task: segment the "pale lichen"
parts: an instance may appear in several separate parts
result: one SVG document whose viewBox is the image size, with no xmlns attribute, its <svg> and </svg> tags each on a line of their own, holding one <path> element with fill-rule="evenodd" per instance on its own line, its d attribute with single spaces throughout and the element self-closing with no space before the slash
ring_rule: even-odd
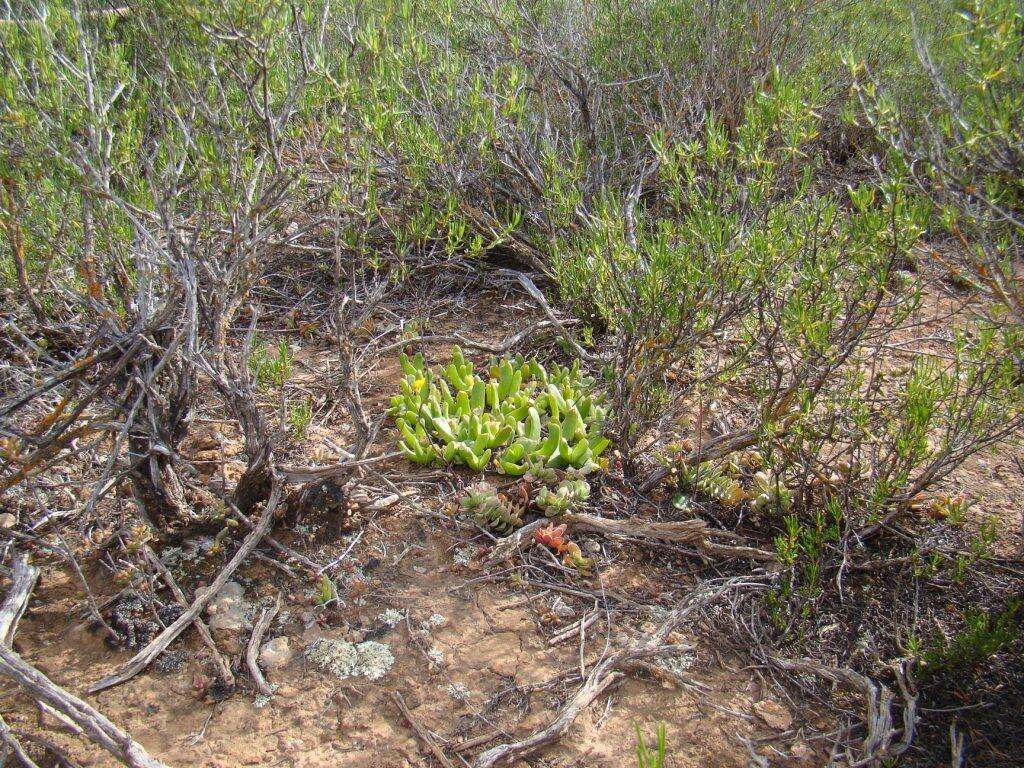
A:
<svg viewBox="0 0 1024 768">
<path fill-rule="evenodd" d="M 469 699 L 470 692 L 464 683 L 459 682 L 449 683 L 446 690 L 449 696 L 454 700 L 460 702 L 464 702 Z"/>
<path fill-rule="evenodd" d="M 405 619 L 405 612 L 393 608 L 389 608 L 377 615 L 377 619 L 382 623 L 389 627 L 393 628 Z"/>
<path fill-rule="evenodd" d="M 470 565 L 472 561 L 474 553 L 473 548 L 467 546 L 458 548 L 454 551 L 454 555 L 453 559 L 455 564 L 461 566 L 465 567 Z"/>
<path fill-rule="evenodd" d="M 355 644 L 345 640 L 320 638 L 306 650 L 306 658 L 321 671 L 329 672 L 342 679 L 349 677 L 364 677 L 370 680 L 377 680 L 383 677 L 394 664 L 394 657 L 388 645 L 375 641 L 367 641 Z"/>
<path fill-rule="evenodd" d="M 356 648 L 359 661 L 355 673 L 371 680 L 377 680 L 384 676 L 394 664 L 395 659 L 389 647 L 385 644 L 375 641 L 366 641 L 359 644 Z"/>
</svg>

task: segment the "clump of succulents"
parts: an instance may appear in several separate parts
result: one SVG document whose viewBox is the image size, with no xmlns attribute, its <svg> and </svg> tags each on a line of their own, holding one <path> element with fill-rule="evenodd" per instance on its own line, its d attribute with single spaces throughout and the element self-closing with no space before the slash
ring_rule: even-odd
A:
<svg viewBox="0 0 1024 768">
<path fill-rule="evenodd" d="M 680 490 L 689 492 L 695 491 L 718 501 L 727 506 L 735 506 L 741 503 L 746 497 L 746 493 L 736 478 L 728 472 L 727 468 L 704 465 L 680 467 L 677 472 Z"/>
<path fill-rule="evenodd" d="M 399 431 L 399 448 L 410 460 L 424 465 L 439 462 L 465 465 L 478 472 L 491 468 L 509 476 L 539 475 L 548 470 L 573 469 L 586 473 L 597 467 L 597 459 L 610 443 L 600 432 L 607 410 L 595 393 L 593 379 L 581 375 L 577 364 L 570 368 L 553 365 L 550 372 L 536 360 L 506 359 L 492 361 L 485 375 L 476 372 L 457 346 L 439 375 L 426 368 L 422 354 L 411 357 L 399 355 L 404 374 L 400 382 L 400 392 L 392 398 L 390 410 Z"/>
<path fill-rule="evenodd" d="M 679 490 L 683 493 L 697 493 L 717 501 L 728 507 L 734 507 L 745 501 L 749 502 L 752 509 L 759 510 L 771 507 L 787 511 L 792 507 L 792 491 L 788 489 L 777 473 L 772 472 L 759 452 L 749 451 L 728 458 L 716 464 L 711 462 L 699 465 L 681 465 L 671 470 L 677 480 Z M 757 469 L 754 473 L 748 477 L 747 472 Z"/>
<path fill-rule="evenodd" d="M 546 517 L 550 518 L 559 516 L 574 509 L 589 497 L 590 491 L 590 484 L 584 478 L 565 478 L 553 488 L 545 486 L 538 491 L 534 501 L 537 507 L 543 511 Z"/>
<path fill-rule="evenodd" d="M 753 475 L 751 489 L 749 493 L 751 507 L 756 510 L 774 507 L 786 512 L 792 507 L 792 492 L 782 484 L 781 479 L 764 471 L 759 471 Z"/>
<path fill-rule="evenodd" d="M 583 572 L 588 571 L 593 562 L 591 558 L 584 557 L 581 550 L 576 543 L 569 540 L 566 535 L 567 524 L 556 525 L 552 523 L 538 529 L 534 533 L 534 540 L 550 548 L 563 557 L 563 564 Z"/>
<path fill-rule="evenodd" d="M 467 488 L 459 503 L 462 511 L 473 516 L 480 525 L 488 527 L 499 533 L 506 534 L 523 524 L 522 513 L 524 508 L 512 502 L 506 497 L 496 492 L 485 483 L 478 483 Z"/>
</svg>

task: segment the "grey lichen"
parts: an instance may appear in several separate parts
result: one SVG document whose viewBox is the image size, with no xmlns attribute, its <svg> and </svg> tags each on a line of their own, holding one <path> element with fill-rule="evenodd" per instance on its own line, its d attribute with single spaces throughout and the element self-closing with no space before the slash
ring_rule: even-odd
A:
<svg viewBox="0 0 1024 768">
<path fill-rule="evenodd" d="M 324 672 L 329 672 L 340 678 L 344 678 L 352 676 L 358 662 L 358 658 L 355 645 L 347 641 L 335 639 L 326 639 L 322 638 L 315 641 L 306 651 L 306 657 L 315 667 Z"/>
<path fill-rule="evenodd" d="M 455 564 L 464 567 L 469 566 L 472 562 L 474 552 L 473 548 L 467 546 L 455 549 L 453 558 Z"/>
<path fill-rule="evenodd" d="M 471 694 L 465 684 L 461 682 L 455 682 L 449 684 L 447 687 L 447 694 L 454 700 L 460 702 L 466 702 Z"/>
<path fill-rule="evenodd" d="M 405 617 L 405 612 L 393 608 L 389 608 L 377 615 L 377 619 L 382 623 L 389 627 L 393 628 L 403 621 Z"/>
<path fill-rule="evenodd" d="M 384 676 L 394 664 L 394 658 L 389 647 L 385 644 L 375 641 L 366 641 L 359 644 L 356 648 L 359 661 L 355 673 L 372 680 L 377 680 Z"/>
<path fill-rule="evenodd" d="M 373 681 L 382 678 L 394 664 L 394 657 L 388 645 L 374 641 L 367 641 L 356 644 L 343 640 L 322 638 L 315 641 L 306 651 L 306 657 L 313 665 L 322 671 L 331 673 L 341 679 L 361 676 Z"/>
</svg>

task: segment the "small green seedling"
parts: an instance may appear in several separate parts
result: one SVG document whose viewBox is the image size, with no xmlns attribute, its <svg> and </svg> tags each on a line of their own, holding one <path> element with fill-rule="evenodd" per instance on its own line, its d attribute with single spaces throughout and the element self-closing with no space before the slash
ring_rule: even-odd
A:
<svg viewBox="0 0 1024 768">
<path fill-rule="evenodd" d="M 656 743 L 653 751 L 647 747 L 639 724 L 635 724 L 637 739 L 636 753 L 637 757 L 637 768 L 664 768 L 666 756 L 666 730 L 665 723 L 660 723 L 656 732 Z"/>
</svg>

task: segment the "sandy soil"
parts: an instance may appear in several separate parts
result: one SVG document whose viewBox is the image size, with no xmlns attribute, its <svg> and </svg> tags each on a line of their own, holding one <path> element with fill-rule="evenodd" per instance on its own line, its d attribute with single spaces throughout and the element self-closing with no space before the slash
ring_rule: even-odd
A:
<svg viewBox="0 0 1024 768">
<path fill-rule="evenodd" d="M 239 674 L 240 691 L 226 701 L 213 702 L 196 687 L 203 680 L 202 647 L 191 633 L 184 644 L 190 658 L 179 670 L 162 674 L 151 670 L 126 684 L 91 697 L 83 689 L 128 659 L 128 652 L 112 652 L 98 636 L 68 619 L 78 605 L 78 590 L 59 572 L 48 571 L 20 628 L 18 647 L 25 657 L 59 683 L 90 701 L 169 765 L 228 766 L 412 766 L 429 764 L 425 751 L 389 696 L 399 691 L 415 718 L 450 746 L 483 734 L 524 735 L 547 722 L 563 690 L 559 683 L 545 684 L 580 663 L 578 639 L 550 647 L 546 638 L 555 632 L 549 597 L 525 602 L 522 594 L 498 583 L 471 583 L 482 574 L 476 564 L 454 565 L 452 538 L 429 532 L 416 517 L 401 512 L 390 519 L 363 552 L 386 552 L 385 558 L 369 555 L 360 569 L 370 586 L 326 624 L 303 625 L 309 602 L 291 602 L 266 637 L 287 636 L 293 648 L 305 648 L 318 638 L 375 639 L 390 646 L 395 665 L 379 682 L 352 677 L 343 681 L 310 666 L 299 652 L 287 667 L 267 675 L 278 691 L 261 707 L 244 673 Z M 759 686 L 742 672 L 720 667 L 710 650 L 698 650 L 690 660 L 693 681 L 708 686 L 708 693 L 694 694 L 657 681 L 630 680 L 582 715 L 561 744 L 544 752 L 533 764 L 549 766 L 629 766 L 635 746 L 635 723 L 651 735 L 657 723 L 665 722 L 674 766 L 743 766 L 748 760 L 736 737 L 770 737 L 778 733 L 753 713 L 759 709 L 773 714 L 781 705 L 752 705 L 763 698 Z M 46 734 L 83 765 L 117 765 L 113 759 L 61 731 L 49 717 L 41 725 L 23 697 L 5 687 L 1 705 L 11 727 Z M 258 564 L 244 569 L 245 598 L 255 601 L 289 587 L 278 573 Z M 600 622 L 590 628 L 583 663 L 592 664 L 604 648 L 604 630 Z M 376 617 L 391 607 L 409 616 L 391 630 Z M 420 630 L 434 615 L 445 617 L 443 625 Z"/>
</svg>

